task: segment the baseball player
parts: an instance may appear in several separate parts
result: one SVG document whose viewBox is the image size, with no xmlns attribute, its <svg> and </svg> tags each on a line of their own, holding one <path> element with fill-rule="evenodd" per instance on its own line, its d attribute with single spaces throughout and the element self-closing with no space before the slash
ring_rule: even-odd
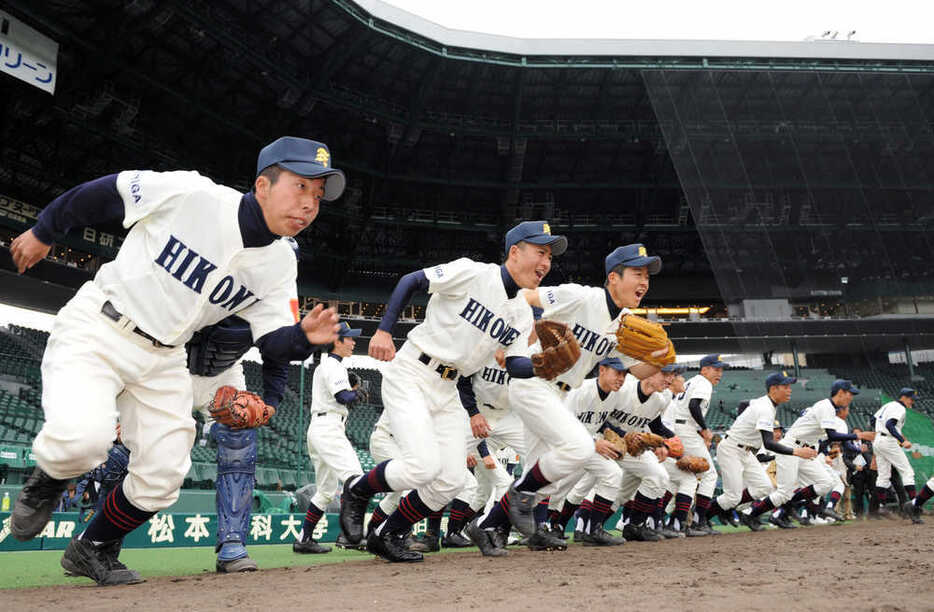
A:
<svg viewBox="0 0 934 612">
<path fill-rule="evenodd" d="M 886 501 L 887 491 L 891 484 L 891 472 L 893 467 L 898 471 L 910 502 L 916 495 L 914 471 L 902 449 L 911 448 L 911 442 L 903 436 L 902 431 L 905 422 L 907 409 L 913 406 L 917 393 L 913 388 L 905 387 L 900 390 L 898 399 L 885 404 L 873 415 L 876 438 L 873 445 L 878 471 L 876 486 L 876 496 L 881 509 Z"/>
<path fill-rule="evenodd" d="M 184 347 L 195 331 L 237 314 L 247 322 L 259 348 L 276 361 L 285 362 L 337 337 L 337 312 L 318 306 L 297 324 L 296 261 L 290 245 L 279 237 L 296 235 L 316 218 L 320 199 L 333 200 L 340 195 L 346 182 L 342 172 L 331 167 L 327 146 L 307 139 L 284 137 L 260 151 L 253 193 L 242 194 L 192 172 L 126 171 L 79 185 L 55 199 L 42 211 L 35 226 L 14 239 L 10 252 L 20 273 L 46 256 L 55 237 L 73 227 L 121 220 L 129 232 L 114 261 L 104 265 L 57 314 L 42 361 L 44 424 L 32 445 L 38 465 L 19 495 L 9 528 L 22 541 L 34 538 L 48 522 L 52 507 L 68 480 L 104 461 L 119 413 L 124 443 L 131 452 L 128 474 L 84 532 L 70 543 L 63 557 L 79 573 L 105 585 L 140 581 L 137 573 L 127 570 L 117 559 L 121 537 L 176 501 L 180 485 L 188 471 L 195 427 L 189 411 L 194 397 Z"/>
<path fill-rule="evenodd" d="M 625 540 L 613 536 L 605 531 L 603 524 L 611 513 L 611 508 L 622 484 L 623 472 L 617 461 L 621 458 L 616 449 L 599 434 L 615 406 L 618 393 L 627 379 L 625 366 L 619 358 L 613 357 L 600 360 L 596 378 L 586 380 L 577 388 L 568 393 L 565 399 L 566 405 L 593 438 L 594 451 L 584 466 L 582 479 L 580 474 L 574 474 L 565 479 L 566 483 L 557 490 L 566 492 L 563 506 L 557 522 L 563 527 L 578 508 L 586 496 L 591 503 L 590 528 L 583 540 L 585 545 L 612 546 L 623 544 Z M 593 491 L 592 497 L 588 494 Z"/>
<path fill-rule="evenodd" d="M 852 440 L 871 440 L 875 435 L 871 432 L 840 433 L 837 429 L 837 418 L 846 418 L 850 404 L 859 391 L 849 380 L 837 379 L 831 386 L 830 397 L 819 401 L 805 410 L 786 432 L 781 442 L 784 447 L 812 451 L 815 458 L 820 440 L 826 439 L 832 442 L 842 442 Z M 814 497 L 821 497 L 830 492 L 835 483 L 823 459 L 805 457 L 797 453 L 791 454 L 776 452 L 770 448 L 776 455 L 776 488 L 769 496 L 769 502 L 757 505 L 757 509 L 772 507 L 777 508 L 788 502 L 794 503 Z M 835 520 L 844 520 L 833 510 L 824 509 L 825 513 Z M 733 499 L 727 498 L 726 505 L 720 504 L 725 510 Z M 806 486 L 797 488 L 801 480 L 808 482 Z M 761 497 L 750 490 L 754 497 Z M 731 448 L 729 456 L 735 455 Z"/>
<path fill-rule="evenodd" d="M 530 306 L 543 309 L 543 319 L 560 321 L 572 329 L 579 342 L 581 355 L 572 368 L 551 381 L 539 379 L 512 379 L 508 385 L 510 405 L 522 420 L 526 430 L 527 452 L 523 475 L 491 510 L 468 528 L 468 535 L 483 550 L 491 531 L 510 522 L 526 537 L 544 540 L 558 550 L 567 547 L 561 538 L 553 538 L 539 530 L 532 512 L 538 495 L 544 497 L 550 492 L 547 486 L 580 471 L 594 453 L 594 441 L 585 428 L 565 407 L 564 398 L 569 391 L 580 386 L 586 376 L 600 360 L 614 355 L 617 342 L 615 335 L 622 317 L 629 314 L 628 308 L 637 307 L 649 288 L 649 277 L 661 269 L 661 258 L 647 255 L 644 245 L 632 244 L 617 248 L 605 258 L 606 285 L 602 288 L 568 284 L 525 292 Z M 623 361 L 635 377 L 645 378 L 660 368 L 625 357 Z M 541 349 L 537 343 L 531 347 L 532 353 Z"/>
<path fill-rule="evenodd" d="M 756 500 L 749 513 L 739 512 L 740 520 L 753 531 L 759 531 L 763 529 L 758 517 L 763 513 L 779 506 L 787 500 L 773 492 L 771 483 L 756 455 L 763 447 L 779 459 L 787 455 L 807 460 L 817 457 L 816 449 L 808 445 L 798 445 L 791 447 L 774 440 L 774 428 L 776 408 L 791 399 L 791 386 L 797 380 L 783 371 L 770 373 L 765 381 L 766 395 L 750 401 L 749 405 L 734 422 L 717 447 L 717 454 L 723 480 L 723 493 L 711 504 L 711 512 L 720 514 L 740 504 Z M 781 466 L 777 482 L 782 486 Z"/>
<path fill-rule="evenodd" d="M 307 443 L 316 478 L 316 491 L 309 504 L 299 539 L 293 543 L 293 551 L 302 554 L 317 554 L 330 552 L 330 547 L 323 546 L 313 539 L 313 535 L 316 525 L 339 490 L 339 486 L 349 478 L 363 472 L 358 457 L 346 435 L 345 428 L 349 406 L 364 398 L 364 393 L 359 387 L 359 381 L 351 382 L 342 360 L 352 355 L 355 345 L 355 339 L 363 330 L 351 328 L 345 321 L 339 327 L 338 338 L 327 350 L 313 374 L 310 419 L 307 435 Z"/>
<path fill-rule="evenodd" d="M 700 373 L 691 378 L 685 385 L 685 390 L 674 397 L 668 411 L 674 423 L 673 431 L 681 439 L 685 454 L 705 458 L 711 468 L 701 475 L 696 491 L 694 520 L 692 524 L 693 529 L 705 531 L 712 536 L 718 534 L 706 519 L 718 476 L 708 449 L 711 443 L 713 435 L 705 420 L 713 393 L 713 387 L 719 384 L 724 369 L 730 366 L 721 360 L 718 354 L 704 356 L 700 361 Z"/>
<path fill-rule="evenodd" d="M 636 457 L 629 453 L 619 459 L 623 472 L 623 480 L 616 502 L 621 503 L 631 502 L 628 522 L 623 525 L 623 537 L 628 540 L 645 541 L 657 541 L 670 536 L 645 526 L 646 519 L 654 514 L 660 498 L 664 495 L 669 478 L 663 463 L 668 456 L 660 457 L 654 452 L 643 452 Z M 616 397 L 606 425 L 622 436 L 629 432 L 651 432 L 666 438 L 672 438 L 675 434 L 662 423 L 662 415 L 673 398 L 669 388 L 675 377 L 678 367 L 672 364 L 659 372 L 640 381 L 634 377 L 627 376 L 626 382 Z M 670 537 L 680 537 L 672 533 Z"/>
<path fill-rule="evenodd" d="M 422 554 L 405 550 L 403 541 L 412 524 L 445 506 L 461 489 L 465 480 L 467 419 L 457 391 L 458 374 L 472 375 L 486 365 L 499 347 L 505 351 L 507 371 L 513 379 L 536 376 L 526 349 L 534 318 L 519 289 L 535 289 L 550 270 L 552 256 L 562 255 L 568 245 L 565 237 L 552 235 L 548 223 L 528 220 L 511 229 L 505 237 L 506 262 L 502 265 L 483 264 L 464 258 L 409 273 L 398 282 L 378 328 L 369 344 L 369 356 L 389 363 L 383 371 L 382 396 L 391 431 L 402 452 L 402 458 L 381 463 L 364 476 L 345 482 L 341 505 L 341 527 L 346 538 L 353 544 L 363 539 L 362 523 L 367 502 L 376 492 L 415 489 L 401 500 L 398 508 L 367 539 L 367 550 L 392 562 L 422 561 Z M 423 322 L 411 330 L 397 354 L 390 333 L 400 313 L 415 291 L 426 291 L 431 294 Z"/>
</svg>

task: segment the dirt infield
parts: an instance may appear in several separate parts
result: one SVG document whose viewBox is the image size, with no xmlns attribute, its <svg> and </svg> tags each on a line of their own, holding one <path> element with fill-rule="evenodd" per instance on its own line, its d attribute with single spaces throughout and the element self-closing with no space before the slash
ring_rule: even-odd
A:
<svg viewBox="0 0 934 612">
<path fill-rule="evenodd" d="M 566 608 L 587 609 L 746 610 L 810 609 L 819 610 L 934 610 L 934 522 L 915 527 L 904 521 L 860 522 L 843 526 L 733 534 L 657 543 L 628 543 L 620 548 L 602 549 L 572 545 L 567 552 L 537 553 L 513 548 L 506 559 L 485 559 L 475 552 L 432 556 L 419 565 L 392 565 L 369 557 L 358 562 L 302 568 L 271 569 L 250 574 L 155 578 L 141 585 L 110 588 L 83 586 L 11 590 L 0 593 L 5 610 L 64 608 L 87 610 L 174 610 L 345 609 L 358 610 L 391 609 L 533 610 Z"/>
</svg>

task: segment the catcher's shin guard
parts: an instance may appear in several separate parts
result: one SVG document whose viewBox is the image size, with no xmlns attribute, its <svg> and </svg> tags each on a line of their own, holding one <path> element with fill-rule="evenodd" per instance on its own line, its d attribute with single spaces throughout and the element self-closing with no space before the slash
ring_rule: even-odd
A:
<svg viewBox="0 0 934 612">
<path fill-rule="evenodd" d="M 225 543 L 237 542 L 245 546 L 251 508 L 256 464 L 257 429 L 235 430 L 216 422 L 212 428 L 211 433 L 218 445 L 217 452 L 217 468 L 216 499 L 218 519 L 216 553 Z"/>
</svg>

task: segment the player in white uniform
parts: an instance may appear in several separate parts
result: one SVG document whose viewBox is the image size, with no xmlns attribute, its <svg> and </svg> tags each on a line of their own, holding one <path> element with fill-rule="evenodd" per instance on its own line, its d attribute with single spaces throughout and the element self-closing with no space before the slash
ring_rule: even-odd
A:
<svg viewBox="0 0 934 612">
<path fill-rule="evenodd" d="M 850 440 L 870 440 L 875 436 L 871 432 L 841 433 L 837 431 L 837 417 L 846 418 L 850 404 L 859 391 L 849 380 L 839 379 L 832 384 L 830 396 L 807 408 L 786 432 L 781 442 L 783 446 L 795 449 L 805 449 L 814 451 L 815 458 L 806 458 L 798 454 L 776 454 L 776 475 L 777 487 L 769 496 L 771 505 L 776 509 L 788 502 L 796 502 L 826 495 L 835 485 L 823 459 L 816 457 L 819 444 L 824 439 L 834 442 L 842 442 Z M 844 520 L 834 510 L 825 510 L 826 515 L 835 520 Z M 722 507 L 727 509 L 736 503 L 735 493 Z M 757 499 L 761 496 L 750 490 L 750 494 Z M 805 486 L 798 488 L 801 481 L 805 481 Z M 759 508 L 771 509 L 762 504 Z"/>
<path fill-rule="evenodd" d="M 583 425 L 593 439 L 594 451 L 580 472 L 568 476 L 559 484 L 557 493 L 552 496 L 564 500 L 557 522 L 562 533 L 567 522 L 581 504 L 582 500 L 592 492 L 591 504 L 590 529 L 583 541 L 584 545 L 609 546 L 620 545 L 626 542 L 604 531 L 604 522 L 612 512 L 612 507 L 622 484 L 623 472 L 617 461 L 620 457 L 617 451 L 600 434 L 611 412 L 618 404 L 617 399 L 625 381 L 634 377 L 626 377 L 626 367 L 618 357 L 602 359 L 599 363 L 598 376 L 584 381 L 579 387 L 569 392 L 565 400 L 567 407 Z"/>
<path fill-rule="evenodd" d="M 705 458 L 711 468 L 700 476 L 700 481 L 696 489 L 695 514 L 692 525 L 693 529 L 705 531 L 712 536 L 720 533 L 713 529 L 707 518 L 708 510 L 718 477 L 709 449 L 713 435 L 705 420 L 713 393 L 713 387 L 720 383 L 724 369 L 730 366 L 721 360 L 718 354 L 704 356 L 700 362 L 700 373 L 691 378 L 685 385 L 685 391 L 677 395 L 668 409 L 668 418 L 674 421 L 673 431 L 681 440 L 686 454 Z"/>
<path fill-rule="evenodd" d="M 477 263 L 465 258 L 419 270 L 403 277 L 394 291 L 381 322 L 369 345 L 370 356 L 390 362 L 383 371 L 382 396 L 393 434 L 404 456 L 379 465 L 366 475 L 345 483 L 341 506 L 341 525 L 345 536 L 352 544 L 362 540 L 362 522 L 367 502 L 376 492 L 403 489 L 416 489 L 401 500 L 398 509 L 367 538 L 367 550 L 392 562 L 421 561 L 422 554 L 405 550 L 404 538 L 413 523 L 445 506 L 464 487 L 466 456 L 464 443 L 469 423 L 457 393 L 457 374 L 472 375 L 488 363 L 498 348 L 503 349 L 511 377 L 534 376 L 527 349 L 533 322 L 532 313 L 519 288 L 535 289 L 550 269 L 551 258 L 566 251 L 566 238 L 551 235 L 547 222 L 531 221 L 520 224 L 506 234 L 506 263 L 501 265 Z M 390 332 L 402 308 L 417 289 L 431 294 L 423 322 L 410 331 L 403 347 L 396 353 Z"/>
<path fill-rule="evenodd" d="M 884 507 L 888 489 L 891 485 L 891 471 L 893 467 L 898 471 L 910 501 L 916 496 L 914 471 L 903 450 L 911 447 L 911 442 L 902 435 L 907 409 L 912 407 L 917 393 L 915 389 L 905 387 L 900 390 L 898 399 L 884 404 L 874 415 L 874 423 L 876 438 L 873 446 L 878 472 L 876 483 L 876 494 L 880 507 Z"/>
<path fill-rule="evenodd" d="M 359 381 L 355 387 L 349 380 L 347 369 L 342 361 L 353 354 L 355 338 L 361 334 L 361 329 L 352 329 L 346 322 L 342 322 L 336 339 L 313 372 L 310 421 L 307 433 L 307 443 L 315 474 L 316 490 L 307 508 L 302 530 L 297 541 L 293 543 L 293 551 L 302 554 L 317 554 L 330 552 L 330 547 L 320 545 L 313 537 L 316 525 L 339 490 L 340 485 L 350 477 L 361 473 L 362 469 L 357 455 L 346 435 L 345 427 L 348 414 L 348 407 L 363 397 L 363 392 L 359 390 Z"/>
<path fill-rule="evenodd" d="M 771 482 L 756 455 L 762 447 L 779 457 L 792 455 L 805 459 L 813 459 L 818 452 L 810 446 L 789 447 L 774 440 L 775 415 L 778 406 L 790 400 L 791 386 L 797 380 L 783 372 L 772 372 L 766 379 L 765 384 L 768 394 L 750 401 L 749 405 L 737 418 L 717 447 L 717 454 L 723 481 L 723 493 L 712 503 L 711 512 L 721 513 L 732 509 L 741 504 L 756 500 L 749 513 L 739 512 L 740 520 L 755 532 L 763 529 L 758 517 L 763 513 L 776 507 L 769 495 L 774 494 Z"/>
<path fill-rule="evenodd" d="M 512 379 L 509 385 L 510 404 L 525 426 L 527 444 L 523 475 L 496 506 L 468 528 L 468 535 L 483 550 L 489 539 L 489 532 L 510 522 L 533 543 L 545 542 L 556 549 L 567 548 L 564 542 L 537 528 L 533 512 L 537 496 L 543 498 L 555 490 L 548 486 L 579 471 L 594 453 L 594 442 L 584 427 L 565 407 L 564 398 L 567 392 L 580 386 L 586 376 L 601 359 L 617 355 L 615 334 L 621 317 L 628 314 L 628 308 L 638 307 L 649 286 L 649 277 L 661 269 L 661 259 L 647 255 L 644 245 L 632 244 L 616 248 L 605 260 L 606 285 L 601 288 L 570 284 L 542 288 L 526 292 L 528 303 L 534 308 L 543 308 L 542 318 L 566 323 L 580 343 L 581 356 L 572 368 L 552 381 L 537 379 Z M 622 356 L 632 375 L 643 379 L 659 370 L 655 367 Z M 540 352 L 540 345 L 537 341 L 530 349 L 531 353 Z"/>
<path fill-rule="evenodd" d="M 667 537 L 680 537 L 680 534 L 661 532 L 646 527 L 647 518 L 654 515 L 656 508 L 668 485 L 668 473 L 656 452 L 645 451 L 637 456 L 627 454 L 619 460 L 623 473 L 623 481 L 615 502 L 622 504 L 629 502 L 628 520 L 623 526 L 623 537 L 628 540 L 645 541 L 658 541 Z M 640 381 L 629 375 L 620 392 L 616 394 L 607 425 L 621 435 L 631 432 L 651 432 L 670 439 L 675 434 L 662 423 L 662 415 L 673 398 L 669 388 L 676 375 L 677 367 L 666 367 L 662 371 Z"/>
<path fill-rule="evenodd" d="M 188 469 L 195 428 L 191 415 L 192 391 L 184 347 L 195 331 L 235 313 L 247 321 L 258 344 L 279 361 L 290 361 L 293 352 L 334 339 L 338 320 L 333 309 L 316 308 L 297 325 L 296 262 L 291 246 L 279 237 L 296 235 L 316 218 L 320 199 L 333 200 L 341 194 L 346 180 L 340 171 L 330 167 L 330 155 L 325 145 L 301 138 L 282 138 L 264 148 L 259 155 L 254 192 L 245 195 L 192 172 L 127 171 L 97 179 L 69 190 L 46 207 L 34 227 L 17 237 L 10 246 L 14 262 L 21 273 L 46 256 L 56 235 L 78 226 L 119 221 L 130 230 L 114 261 L 104 265 L 57 314 L 42 361 L 44 425 L 32 445 L 38 466 L 22 490 L 13 512 L 10 531 L 20 540 L 30 540 L 42 530 L 67 480 L 88 471 L 105 460 L 119 412 L 123 440 L 131 452 L 128 476 L 79 538 L 71 541 L 62 561 L 81 566 L 81 573 L 104 585 L 139 581 L 139 575 L 117 565 L 121 537 L 175 502 Z"/>
</svg>

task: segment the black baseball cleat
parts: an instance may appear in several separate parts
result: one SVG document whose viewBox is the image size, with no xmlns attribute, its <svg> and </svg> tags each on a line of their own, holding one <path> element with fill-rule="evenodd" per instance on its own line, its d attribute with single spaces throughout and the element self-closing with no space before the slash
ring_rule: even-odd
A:
<svg viewBox="0 0 934 612">
<path fill-rule="evenodd" d="M 92 579 L 100 586 L 110 586 L 141 583 L 146 581 L 137 572 L 128 568 L 118 560 L 122 544 L 120 539 L 98 544 L 89 541 L 73 538 L 69 543 L 61 560 L 61 565 L 64 569 L 67 576 L 84 576 Z"/>
<path fill-rule="evenodd" d="M 257 571 L 258 567 L 255 561 L 248 556 L 244 556 L 237 559 L 229 560 L 225 560 L 217 559 L 215 568 L 217 573 L 236 573 Z"/>
<path fill-rule="evenodd" d="M 439 533 L 427 532 L 412 539 L 412 542 L 408 544 L 408 550 L 418 552 L 436 552 L 440 551 Z"/>
<path fill-rule="evenodd" d="M 509 508 L 508 514 L 512 524 L 523 536 L 530 537 L 536 533 L 536 522 L 533 513 L 536 501 L 536 496 L 535 492 L 522 491 L 517 490 L 514 482 L 510 487 L 508 491 Z"/>
<path fill-rule="evenodd" d="M 567 535 L 562 527 L 557 525 L 550 525 L 546 527 L 551 535 L 564 540 L 568 539 Z"/>
<path fill-rule="evenodd" d="M 756 532 L 764 530 L 764 526 L 762 525 L 760 520 L 758 516 L 753 516 L 749 514 L 743 512 L 739 512 L 739 520 L 746 526 L 751 530 Z"/>
<path fill-rule="evenodd" d="M 797 528 L 791 521 L 783 517 L 769 516 L 769 522 L 777 527 L 781 529 L 793 529 Z"/>
<path fill-rule="evenodd" d="M 381 534 L 373 534 L 367 538 L 367 550 L 371 553 L 380 557 L 387 561 L 396 563 L 415 562 L 421 562 L 424 558 L 422 553 L 408 550 L 406 546 L 406 540 L 408 536 L 408 532 L 400 532 L 392 533 L 385 529 Z"/>
<path fill-rule="evenodd" d="M 292 549 L 294 553 L 303 554 L 323 554 L 331 552 L 331 547 L 329 546 L 322 545 L 312 538 L 308 538 L 307 540 L 293 542 Z"/>
<path fill-rule="evenodd" d="M 602 525 L 597 525 L 593 527 L 588 539 L 584 544 L 586 546 L 617 546 L 625 544 L 626 539 L 614 536 L 605 531 Z"/>
<path fill-rule="evenodd" d="M 335 546 L 340 549 L 349 550 L 355 550 L 365 552 L 366 550 L 366 538 L 356 545 L 349 543 L 343 533 L 341 533 L 336 537 Z M 370 535 L 372 530 L 369 530 L 367 537 Z"/>
<path fill-rule="evenodd" d="M 715 536 L 720 535 L 720 532 L 713 527 L 708 518 L 703 521 L 699 523 L 694 527 L 705 531 L 709 535 Z"/>
<path fill-rule="evenodd" d="M 459 532 L 452 533 L 448 532 L 441 542 L 442 548 L 466 548 L 473 545 L 470 540 Z"/>
<path fill-rule="evenodd" d="M 59 480 L 51 477 L 40 468 L 36 467 L 19 493 L 12 511 L 9 527 L 11 533 L 15 539 L 25 542 L 35 538 L 42 530 L 51 518 L 53 510 L 67 486 L 68 480 Z"/>
<path fill-rule="evenodd" d="M 562 551 L 567 549 L 567 541 L 553 535 L 547 530 L 543 528 L 538 528 L 528 539 L 527 545 L 529 549 L 534 551 L 551 550 L 557 550 Z"/>
<path fill-rule="evenodd" d="M 342 532 L 348 542 L 353 545 L 359 544 L 363 538 L 363 522 L 369 498 L 357 494 L 352 491 L 352 484 L 357 479 L 352 477 L 345 481 L 341 498 L 339 519 Z"/>
<path fill-rule="evenodd" d="M 643 525 L 637 526 L 630 523 L 624 527 L 622 534 L 627 541 L 633 541 L 654 542 L 664 540 L 664 537 L 660 535 L 653 530 L 648 528 Z"/>
<path fill-rule="evenodd" d="M 681 531 L 672 529 L 664 525 L 661 525 L 655 529 L 656 534 L 657 533 L 666 539 L 677 539 L 686 537 L 686 534 Z"/>
<path fill-rule="evenodd" d="M 823 517 L 832 519 L 837 522 L 841 522 L 845 521 L 845 518 L 834 510 L 833 508 L 825 507 L 821 509 L 820 514 Z"/>
<path fill-rule="evenodd" d="M 472 543 L 478 547 L 483 556 L 498 557 L 506 556 L 508 553 L 504 545 L 500 545 L 497 538 L 496 530 L 489 530 L 479 527 L 478 519 L 473 519 L 465 528 L 466 533 Z"/>
<path fill-rule="evenodd" d="M 590 536 L 585 531 L 581 530 L 575 530 L 573 538 L 574 538 L 574 543 L 581 544 L 586 544 L 589 540 Z"/>
<path fill-rule="evenodd" d="M 902 507 L 903 512 L 910 518 L 913 524 L 923 524 L 924 522 L 921 516 L 921 508 L 917 506 L 914 502 L 909 500 Z"/>
<path fill-rule="evenodd" d="M 728 511 L 725 511 L 719 514 L 718 518 L 723 526 L 739 527 L 740 524 L 733 514 L 732 510 Z"/>
<path fill-rule="evenodd" d="M 681 524 L 680 531 L 687 537 L 702 537 L 710 535 L 707 531 L 702 529 L 697 529 L 692 523 L 691 525 L 685 524 Z"/>
</svg>

